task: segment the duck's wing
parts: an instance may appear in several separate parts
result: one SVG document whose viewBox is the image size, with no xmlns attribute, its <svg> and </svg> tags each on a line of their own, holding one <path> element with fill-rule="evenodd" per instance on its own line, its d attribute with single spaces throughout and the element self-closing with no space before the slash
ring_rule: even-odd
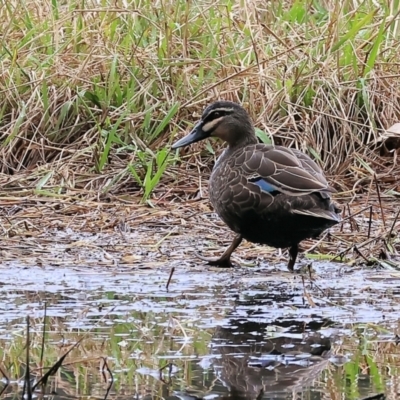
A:
<svg viewBox="0 0 400 400">
<path fill-rule="evenodd" d="M 255 145 L 253 146 L 247 146 L 243 152 L 235 159 L 235 166 L 240 168 L 242 173 L 247 179 L 250 184 L 253 183 L 260 187 L 262 191 L 270 193 L 277 191 L 289 195 L 298 196 L 310 194 L 316 192 L 328 192 L 332 191 L 327 182 L 320 168 L 306 155 L 298 151 L 279 146 L 274 147 L 266 145 Z"/>
<path fill-rule="evenodd" d="M 324 174 L 321 168 L 317 165 L 315 161 L 311 159 L 308 155 L 296 149 L 289 149 L 299 160 L 303 167 L 309 172 L 316 177 L 319 181 L 324 182 L 329 186 L 329 192 L 336 192 L 336 190 L 331 187 L 330 187 L 327 182 Z"/>
</svg>

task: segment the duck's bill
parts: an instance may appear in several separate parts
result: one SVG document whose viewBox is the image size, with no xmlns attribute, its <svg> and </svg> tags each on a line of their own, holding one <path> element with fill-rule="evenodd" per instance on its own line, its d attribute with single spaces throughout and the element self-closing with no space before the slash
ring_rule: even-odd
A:
<svg viewBox="0 0 400 400">
<path fill-rule="evenodd" d="M 196 125 L 190 133 L 176 142 L 172 145 L 172 149 L 175 149 L 186 146 L 191 144 L 202 140 L 208 137 L 209 135 L 202 130 L 202 123 L 200 122 L 196 124 Z"/>
</svg>

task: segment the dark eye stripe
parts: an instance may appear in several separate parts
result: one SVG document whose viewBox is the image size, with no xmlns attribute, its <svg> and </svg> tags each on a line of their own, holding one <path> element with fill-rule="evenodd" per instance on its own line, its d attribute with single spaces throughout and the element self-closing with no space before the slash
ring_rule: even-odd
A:
<svg viewBox="0 0 400 400">
<path fill-rule="evenodd" d="M 228 115 L 233 113 L 233 109 L 214 109 L 216 110 L 211 110 L 203 119 L 204 123 L 206 123 L 218 118 Z"/>
</svg>

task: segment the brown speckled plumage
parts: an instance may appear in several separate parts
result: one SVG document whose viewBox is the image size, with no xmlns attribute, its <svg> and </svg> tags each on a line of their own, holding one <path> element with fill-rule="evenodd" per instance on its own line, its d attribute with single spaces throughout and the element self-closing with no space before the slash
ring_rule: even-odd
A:
<svg viewBox="0 0 400 400">
<path fill-rule="evenodd" d="M 228 227 L 238 234 L 229 248 L 220 259 L 212 261 L 215 265 L 231 266 L 230 255 L 241 242 L 243 238 L 252 242 L 280 248 L 290 247 L 290 259 L 288 267 L 292 271 L 297 254 L 299 242 L 307 238 L 315 238 L 325 230 L 339 222 L 339 211 L 331 200 L 331 190 L 322 171 L 315 162 L 305 154 L 295 149 L 258 143 L 252 123 L 247 113 L 240 105 L 231 102 L 219 101 L 206 108 L 200 121 L 189 135 L 174 144 L 172 148 L 178 148 L 211 136 L 219 137 L 227 142 L 228 146 L 218 160 L 213 170 L 210 181 L 210 200 L 215 210 Z"/>
</svg>

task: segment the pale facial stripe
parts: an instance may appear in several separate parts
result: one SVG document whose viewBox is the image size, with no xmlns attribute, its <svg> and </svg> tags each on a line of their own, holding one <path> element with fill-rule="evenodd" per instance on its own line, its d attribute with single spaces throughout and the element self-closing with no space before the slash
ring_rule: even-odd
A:
<svg viewBox="0 0 400 400">
<path fill-rule="evenodd" d="M 234 109 L 232 108 L 222 107 L 220 108 L 214 109 L 209 112 L 206 116 L 203 116 L 203 120 L 204 119 L 208 118 L 209 115 L 216 112 L 221 112 L 230 113 L 234 112 Z"/>
<path fill-rule="evenodd" d="M 225 117 L 223 116 L 216 119 L 210 121 L 204 125 L 203 124 L 202 131 L 206 133 L 213 130 L 218 123 Z"/>
</svg>

